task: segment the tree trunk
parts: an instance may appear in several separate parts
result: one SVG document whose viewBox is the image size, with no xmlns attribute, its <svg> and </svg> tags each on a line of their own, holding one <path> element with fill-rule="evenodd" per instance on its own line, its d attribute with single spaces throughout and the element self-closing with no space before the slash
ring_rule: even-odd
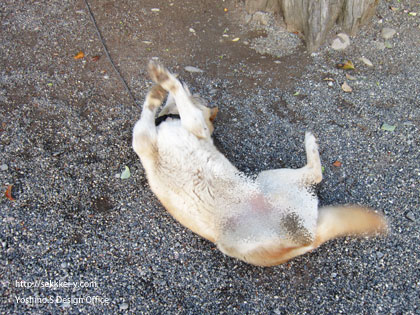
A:
<svg viewBox="0 0 420 315">
<path fill-rule="evenodd" d="M 361 25 L 367 22 L 374 13 L 379 0 L 245 0 L 246 10 L 250 13 L 254 13 L 257 11 L 263 11 L 275 13 L 280 13 L 283 17 L 288 30 L 301 32 L 305 38 L 307 48 L 309 52 L 315 51 L 325 40 L 327 34 L 336 23 L 340 25 L 343 31 L 351 35 L 355 35 Z"/>
</svg>

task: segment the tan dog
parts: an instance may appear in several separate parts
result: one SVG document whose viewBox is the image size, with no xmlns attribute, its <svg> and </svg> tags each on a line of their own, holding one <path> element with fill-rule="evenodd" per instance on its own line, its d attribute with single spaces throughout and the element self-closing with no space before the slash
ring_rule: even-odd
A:
<svg viewBox="0 0 420 315">
<path fill-rule="evenodd" d="M 321 164 L 315 137 L 310 133 L 306 133 L 305 142 L 307 165 L 299 169 L 275 169 L 261 172 L 255 180 L 250 179 L 235 168 L 214 146 L 211 136 L 213 129 L 212 120 L 218 110 L 207 108 L 199 97 L 192 96 L 187 87 L 181 84 L 167 69 L 151 61 L 149 68 L 150 76 L 156 84 L 147 95 L 140 120 L 135 125 L 133 133 L 133 148 L 140 158 L 145 169 L 151 189 L 174 218 L 194 232 L 211 241 L 225 254 L 255 265 L 270 266 L 282 263 L 296 256 L 301 255 L 336 237 L 347 235 L 371 235 L 387 231 L 387 224 L 382 216 L 365 207 L 355 206 L 331 206 L 318 209 L 318 200 L 312 188 L 322 180 Z M 156 126 L 155 114 L 165 97 L 169 91 L 168 100 L 160 115 L 173 114 Z M 180 119 L 173 118 L 179 113 Z"/>
</svg>

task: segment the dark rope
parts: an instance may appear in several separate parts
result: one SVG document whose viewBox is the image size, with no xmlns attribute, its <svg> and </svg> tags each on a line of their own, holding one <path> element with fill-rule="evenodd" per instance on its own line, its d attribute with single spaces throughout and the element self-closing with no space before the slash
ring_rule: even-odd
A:
<svg viewBox="0 0 420 315">
<path fill-rule="evenodd" d="M 134 96 L 123 77 L 121 75 L 119 71 L 116 67 L 109 53 L 105 43 L 97 25 L 96 21 L 89 5 L 87 0 L 84 0 L 87 10 L 90 16 L 90 18 L 95 28 L 97 34 L 100 40 L 106 55 L 112 66 L 114 70 L 125 87 L 125 88 L 135 105 L 137 105 L 137 102 Z"/>
</svg>

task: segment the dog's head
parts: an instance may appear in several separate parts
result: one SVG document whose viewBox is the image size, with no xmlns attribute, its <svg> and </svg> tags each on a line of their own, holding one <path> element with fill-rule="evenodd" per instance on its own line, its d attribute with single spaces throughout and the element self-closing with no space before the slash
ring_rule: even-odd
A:
<svg viewBox="0 0 420 315">
<path fill-rule="evenodd" d="M 204 118 L 208 128 L 209 128 L 210 132 L 210 134 L 213 133 L 214 129 L 213 122 L 218 112 L 218 107 L 215 107 L 211 108 L 207 106 L 207 102 L 202 98 L 196 94 L 191 96 L 192 101 L 203 113 Z"/>
</svg>

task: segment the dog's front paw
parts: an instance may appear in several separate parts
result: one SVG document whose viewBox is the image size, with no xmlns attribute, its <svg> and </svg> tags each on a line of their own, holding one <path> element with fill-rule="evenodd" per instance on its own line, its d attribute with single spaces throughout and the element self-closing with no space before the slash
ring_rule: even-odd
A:
<svg viewBox="0 0 420 315">
<path fill-rule="evenodd" d="M 152 110 L 159 107 L 165 98 L 167 93 L 160 85 L 154 85 L 150 91 L 149 92 L 146 99 L 146 106 L 151 110 Z"/>
</svg>

